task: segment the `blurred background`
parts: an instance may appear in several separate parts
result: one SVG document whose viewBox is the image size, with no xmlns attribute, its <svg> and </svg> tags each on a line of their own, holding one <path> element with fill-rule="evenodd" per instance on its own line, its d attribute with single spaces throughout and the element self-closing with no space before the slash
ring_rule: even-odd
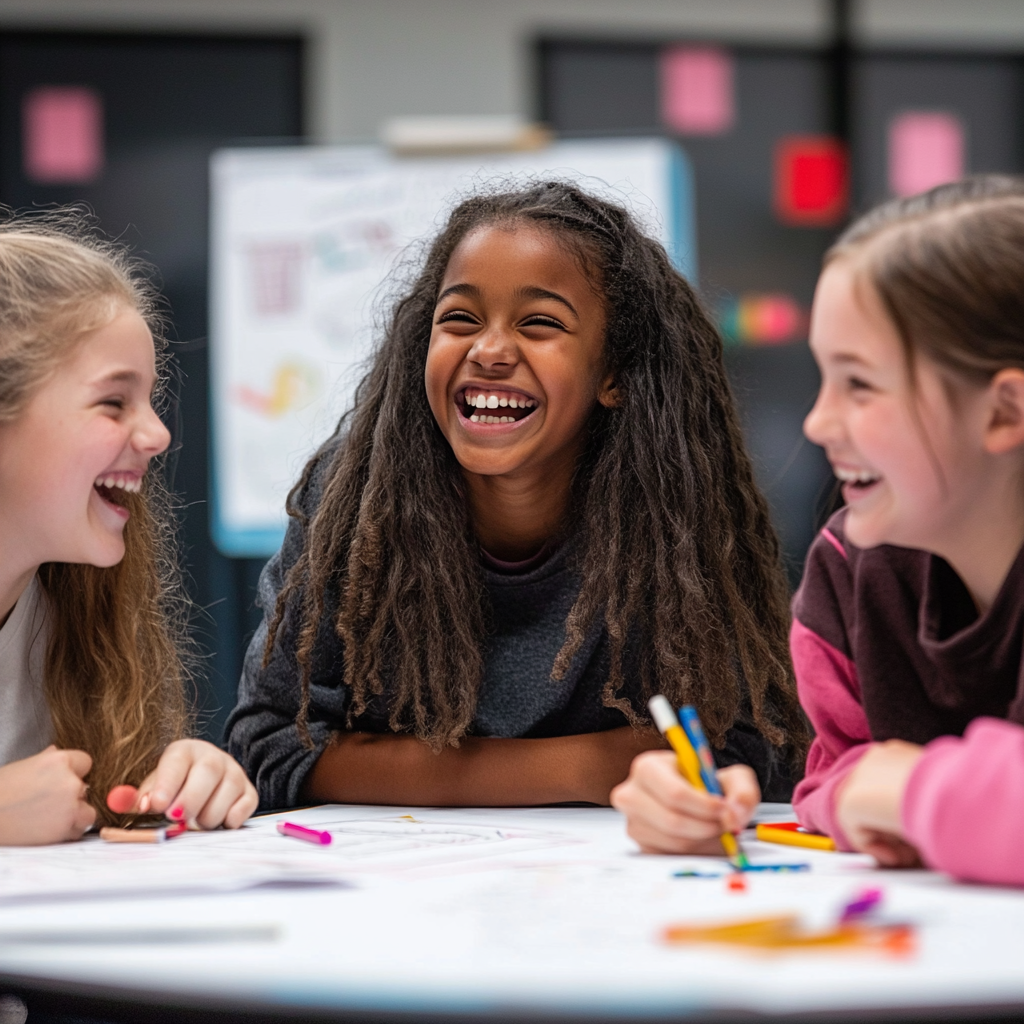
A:
<svg viewBox="0 0 1024 1024">
<path fill-rule="evenodd" d="M 968 172 L 1024 170 L 1024 2 L 1019 0 L 232 0 L 0 0 L 0 202 L 15 207 L 83 200 L 92 206 L 106 232 L 124 239 L 155 266 L 170 309 L 178 402 L 172 425 L 179 444 L 173 482 L 183 501 L 183 540 L 194 598 L 202 611 L 194 626 L 207 655 L 200 696 L 206 734 L 217 741 L 234 698 L 243 650 L 260 618 L 252 598 L 262 559 L 228 557 L 213 546 L 209 529 L 208 161 L 222 146 L 372 142 L 388 119 L 418 115 L 510 115 L 547 125 L 561 138 L 667 136 L 680 142 L 693 167 L 701 292 L 727 337 L 729 367 L 762 486 L 769 497 L 793 582 L 798 579 L 804 551 L 832 501 L 831 480 L 820 454 L 801 440 L 800 425 L 813 400 L 818 378 L 806 344 L 807 313 L 822 252 L 853 213 L 889 196 L 907 195 Z"/>
</svg>

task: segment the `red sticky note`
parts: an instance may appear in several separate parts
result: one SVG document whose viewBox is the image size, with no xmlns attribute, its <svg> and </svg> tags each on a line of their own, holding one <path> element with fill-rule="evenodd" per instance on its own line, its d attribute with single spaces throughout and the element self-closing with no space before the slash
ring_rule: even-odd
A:
<svg viewBox="0 0 1024 1024">
<path fill-rule="evenodd" d="M 667 126 L 683 134 L 712 135 L 724 133 L 732 127 L 735 119 L 734 76 L 734 63 L 730 52 L 716 47 L 674 46 L 663 51 L 660 62 L 662 119 Z"/>
<path fill-rule="evenodd" d="M 831 226 L 840 221 L 847 211 L 849 186 L 848 161 L 845 147 L 839 140 L 829 136 L 786 136 L 776 144 L 774 165 L 774 202 L 777 215 L 785 223 L 798 226 Z"/>
<path fill-rule="evenodd" d="M 96 91 L 83 87 L 41 87 L 26 93 L 23 102 L 23 164 L 26 177 L 40 183 L 82 183 L 91 181 L 99 175 L 104 163 L 103 117 L 102 99 Z"/>
<path fill-rule="evenodd" d="M 961 121 L 954 115 L 942 112 L 905 112 L 893 118 L 889 126 L 888 141 L 888 175 L 890 192 L 899 197 L 910 196 L 958 179 L 965 173 L 965 133 Z"/>
</svg>

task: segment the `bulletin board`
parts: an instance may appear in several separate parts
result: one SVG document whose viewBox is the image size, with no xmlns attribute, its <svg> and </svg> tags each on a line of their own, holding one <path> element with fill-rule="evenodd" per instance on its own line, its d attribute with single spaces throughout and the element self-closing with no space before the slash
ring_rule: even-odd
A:
<svg viewBox="0 0 1024 1024">
<path fill-rule="evenodd" d="M 284 499 L 313 449 L 332 432 L 366 366 L 389 302 L 409 279 L 424 244 L 441 227 L 449 210 L 464 196 L 477 190 L 544 177 L 576 180 L 587 189 L 627 205 L 649 233 L 663 242 L 681 273 L 697 280 L 692 177 L 683 149 L 668 139 L 562 141 L 538 152 L 452 158 L 397 159 L 379 147 L 308 147 L 227 149 L 213 155 L 211 173 L 211 311 L 210 324 L 212 452 L 211 531 L 218 550 L 229 556 L 260 557 L 274 553 L 284 535 Z"/>
</svg>

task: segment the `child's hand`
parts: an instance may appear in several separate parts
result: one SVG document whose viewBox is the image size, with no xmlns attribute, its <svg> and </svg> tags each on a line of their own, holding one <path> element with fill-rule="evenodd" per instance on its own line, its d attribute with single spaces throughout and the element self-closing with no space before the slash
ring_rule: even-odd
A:
<svg viewBox="0 0 1024 1024">
<path fill-rule="evenodd" d="M 900 814 L 903 796 L 910 776 L 923 752 L 923 747 L 897 740 L 875 743 L 859 761 L 839 789 L 836 808 L 839 825 L 854 849 L 874 856 L 885 867 L 909 867 L 921 864 L 917 851 L 903 838 Z"/>
<path fill-rule="evenodd" d="M 83 780 L 91 768 L 93 760 L 86 752 L 75 750 L 61 750 L 52 745 L 38 754 L 0 767 L 0 845 L 39 845 L 78 840 L 95 819 L 95 810 L 86 802 L 87 786 Z"/>
<path fill-rule="evenodd" d="M 737 764 L 717 771 L 717 776 L 725 793 L 725 799 L 696 790 L 679 773 L 675 754 L 669 751 L 648 751 L 633 759 L 628 779 L 612 791 L 611 804 L 627 817 L 627 833 L 640 845 L 643 852 L 685 854 L 719 854 L 723 853 L 719 837 L 726 831 L 736 832 L 746 827 L 760 800 L 760 790 L 755 773 L 749 766 Z"/>
<path fill-rule="evenodd" d="M 199 740 L 179 740 L 170 744 L 163 753 L 155 770 L 141 783 L 130 803 L 131 787 L 116 786 L 108 796 L 108 806 L 121 813 L 164 814 L 171 820 L 193 822 L 206 830 L 219 827 L 238 828 L 256 809 L 258 799 L 255 789 L 240 766 L 232 757 L 210 743 Z"/>
</svg>

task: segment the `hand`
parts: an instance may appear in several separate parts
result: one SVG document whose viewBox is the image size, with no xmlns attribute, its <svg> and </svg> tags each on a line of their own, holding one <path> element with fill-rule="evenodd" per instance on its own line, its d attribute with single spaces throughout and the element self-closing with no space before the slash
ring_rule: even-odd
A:
<svg viewBox="0 0 1024 1024">
<path fill-rule="evenodd" d="M 33 757 L 9 763 L 0 768 L 0 845 L 40 845 L 77 840 L 95 822 L 95 810 L 85 801 L 88 788 L 83 780 L 92 766 L 92 759 L 86 752 L 75 750 L 61 750 L 52 745 Z"/>
<path fill-rule="evenodd" d="M 134 801 L 127 806 L 130 787 L 120 786 L 113 789 L 108 797 L 108 806 L 120 813 L 163 814 L 175 821 L 187 821 L 208 830 L 219 827 L 237 828 L 252 814 L 258 803 L 256 791 L 237 762 L 222 750 L 207 742 L 199 740 L 178 740 L 167 746 L 155 770 L 143 780 L 134 795 Z"/>
<path fill-rule="evenodd" d="M 874 856 L 885 867 L 911 867 L 921 864 L 918 852 L 903 838 L 900 814 L 903 797 L 910 776 L 923 753 L 923 747 L 897 740 L 874 744 L 859 761 L 839 788 L 836 807 L 838 824 L 854 849 Z"/>
<path fill-rule="evenodd" d="M 749 766 L 738 764 L 719 770 L 717 776 L 725 794 L 724 799 L 695 789 L 679 773 L 675 753 L 667 751 L 648 751 L 633 759 L 629 777 L 612 791 L 610 803 L 627 817 L 627 834 L 640 845 L 642 852 L 684 854 L 723 854 L 720 837 L 723 832 L 738 832 L 747 826 L 760 800 L 760 790 L 755 773 Z"/>
</svg>

